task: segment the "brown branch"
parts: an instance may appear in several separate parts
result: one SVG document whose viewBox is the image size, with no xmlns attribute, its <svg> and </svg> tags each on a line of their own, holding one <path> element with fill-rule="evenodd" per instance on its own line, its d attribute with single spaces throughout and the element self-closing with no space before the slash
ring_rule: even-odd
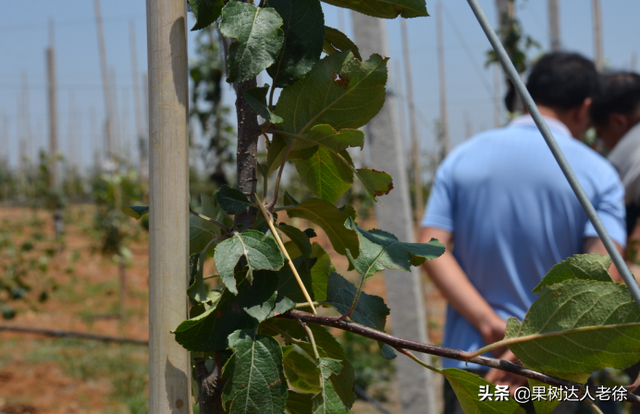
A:
<svg viewBox="0 0 640 414">
<path fill-rule="evenodd" d="M 235 101 L 238 128 L 237 135 L 238 136 L 236 165 L 237 169 L 237 188 L 249 198 L 257 191 L 257 146 L 259 137 L 261 133 L 257 115 L 255 111 L 246 100 L 244 95 L 247 90 L 257 86 L 256 77 L 248 81 L 233 84 L 237 96 Z M 255 207 L 249 207 L 243 212 L 234 216 L 234 226 L 240 225 L 245 229 L 251 228 L 256 218 L 257 210 Z M 224 37 L 220 34 L 223 40 L 223 48 L 225 56 L 225 68 L 227 67 L 226 63 L 229 55 L 229 47 L 232 43 L 232 39 Z"/>
<path fill-rule="evenodd" d="M 199 407 L 201 414 L 223 414 L 224 410 L 222 402 L 222 392 L 225 382 L 220 376 L 219 364 L 217 360 L 211 372 L 208 372 L 203 358 L 197 357 L 194 360 L 196 380 L 198 384 Z"/>
<path fill-rule="evenodd" d="M 569 381 L 550 376 L 524 367 L 509 361 L 481 356 L 467 358 L 468 353 L 458 350 L 426 344 L 396 337 L 381 331 L 346 320 L 341 320 L 337 317 L 332 317 L 320 315 L 315 315 L 297 310 L 292 310 L 287 313 L 278 315 L 279 318 L 305 322 L 336 328 L 366 337 L 386 344 L 394 348 L 399 348 L 477 364 L 506 371 L 550 385 L 557 386 L 582 388 L 584 384 Z M 629 393 L 626 400 L 633 404 L 640 405 L 640 396 Z"/>
<path fill-rule="evenodd" d="M 105 342 L 109 342 L 135 345 L 148 346 L 148 340 L 142 340 L 110 336 L 97 334 L 93 334 L 80 332 L 33 328 L 14 326 L 0 325 L 0 331 L 6 331 L 26 333 L 43 335 L 57 337 L 73 338 L 95 340 Z"/>
</svg>

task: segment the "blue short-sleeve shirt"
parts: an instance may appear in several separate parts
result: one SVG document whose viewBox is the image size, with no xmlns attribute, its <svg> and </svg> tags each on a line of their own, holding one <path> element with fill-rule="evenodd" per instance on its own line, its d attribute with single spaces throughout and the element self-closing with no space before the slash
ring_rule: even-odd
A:
<svg viewBox="0 0 640 414">
<path fill-rule="evenodd" d="M 584 237 L 598 236 L 530 116 L 523 116 L 510 123 L 507 127 L 481 133 L 456 147 L 438 169 L 422 223 L 422 227 L 434 227 L 452 232 L 454 239 L 453 254 L 473 285 L 503 319 L 513 316 L 521 320 L 538 295 L 531 292 L 554 264 L 582 251 Z M 555 119 L 546 118 L 547 123 L 612 238 L 623 247 L 626 241 L 624 191 L 616 171 L 607 160 L 571 136 L 565 125 Z M 484 346 L 481 336 L 469 322 L 449 305 L 443 346 L 470 351 Z M 458 361 L 443 359 L 443 367 L 487 369 Z"/>
</svg>

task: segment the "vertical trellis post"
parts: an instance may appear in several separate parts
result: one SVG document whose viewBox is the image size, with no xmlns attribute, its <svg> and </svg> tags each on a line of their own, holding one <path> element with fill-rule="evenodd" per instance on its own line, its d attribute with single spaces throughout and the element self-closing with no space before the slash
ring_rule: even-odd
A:
<svg viewBox="0 0 640 414">
<path fill-rule="evenodd" d="M 376 215 L 379 227 L 391 232 L 401 240 L 414 241 L 413 224 L 402 143 L 399 134 L 395 110 L 394 97 L 389 94 L 384 107 L 365 128 L 365 135 L 370 143 L 372 164 L 392 175 L 394 182 L 394 189 L 391 197 L 384 199 L 384 205 L 376 204 Z M 423 289 L 418 268 L 414 268 L 410 274 L 393 269 L 385 270 L 385 282 L 389 307 L 392 309 L 392 333 L 397 336 L 421 342 L 428 343 L 428 336 L 423 299 Z M 399 356 L 395 361 L 403 414 L 437 413 L 431 372 L 405 357 Z M 352 12 L 355 41 L 364 57 L 374 53 L 388 54 L 386 27 L 383 20 Z"/>
<path fill-rule="evenodd" d="M 150 188 L 150 260 L 149 269 L 150 300 L 149 413 L 191 413 L 191 382 L 189 353 L 178 344 L 171 333 L 187 316 L 188 232 L 188 83 L 186 15 L 186 2 L 182 0 L 146 0 L 149 86 Z"/>
</svg>

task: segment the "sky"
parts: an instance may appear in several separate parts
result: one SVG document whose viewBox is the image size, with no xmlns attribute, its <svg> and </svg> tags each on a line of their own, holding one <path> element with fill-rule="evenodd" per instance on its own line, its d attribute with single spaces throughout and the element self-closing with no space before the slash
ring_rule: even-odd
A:
<svg viewBox="0 0 640 414">
<path fill-rule="evenodd" d="M 51 45 L 55 48 L 56 64 L 59 148 L 66 158 L 84 168 L 93 162 L 93 153 L 102 151 L 105 113 L 96 27 L 94 0 L 32 0 L 28 3 L 0 0 L 0 154 L 14 166 L 18 165 L 21 138 L 31 159 L 48 141 L 48 128 L 45 50 Z M 451 140 L 453 147 L 472 134 L 494 127 L 494 70 L 484 66 L 486 52 L 490 46 L 465 0 L 448 0 L 443 3 L 443 22 L 448 116 Z M 136 135 L 136 117 L 143 114 L 135 112 L 130 27 L 134 27 L 139 84 L 147 68 L 146 35 L 146 6 L 143 0 L 110 0 L 101 2 L 108 64 L 114 80 L 112 89 L 117 97 L 118 128 L 125 151 L 133 160 L 137 160 L 137 148 L 133 140 Z M 440 116 L 435 1 L 427 0 L 427 7 L 432 17 L 408 19 L 410 58 L 421 148 L 425 153 L 434 149 L 435 122 Z M 603 47 L 607 67 L 615 69 L 631 69 L 640 50 L 640 26 L 636 23 L 640 12 L 640 3 L 636 0 L 601 1 L 602 15 Z M 561 41 L 564 49 L 579 52 L 590 58 L 594 55 L 591 2 L 586 0 L 560 0 Z M 408 146 L 407 105 L 399 19 L 386 21 L 389 40 L 390 72 L 389 86 L 399 98 L 400 131 Z M 517 0 L 517 12 L 525 33 L 540 43 L 542 49 L 529 51 L 532 58 L 549 49 L 547 2 L 542 0 Z M 341 29 L 351 37 L 350 11 L 323 4 L 326 25 Z M 495 25 L 497 18 L 493 0 L 479 0 L 480 4 Z M 231 106 L 235 98 L 232 88 L 228 87 L 224 91 L 225 101 Z M 189 51 L 192 56 L 196 32 L 189 32 Z M 500 123 L 507 122 L 506 116 L 502 110 Z M 53 22 L 53 38 L 50 38 L 50 22 Z M 193 27 L 194 19 L 190 13 L 189 24 Z"/>
</svg>

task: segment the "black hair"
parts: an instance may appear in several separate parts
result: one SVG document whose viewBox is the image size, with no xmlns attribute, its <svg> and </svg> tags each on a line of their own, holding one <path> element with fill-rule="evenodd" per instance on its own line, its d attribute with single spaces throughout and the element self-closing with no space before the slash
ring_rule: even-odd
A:
<svg viewBox="0 0 640 414">
<path fill-rule="evenodd" d="M 592 121 L 597 125 L 606 126 L 608 123 L 609 114 L 616 113 L 627 115 L 636 110 L 640 105 L 640 77 L 637 73 L 620 71 L 606 74 L 602 76 L 602 91 L 599 96 L 595 98 L 592 106 L 590 110 Z"/>
<path fill-rule="evenodd" d="M 527 88 L 536 104 L 559 110 L 569 110 L 579 106 L 588 98 L 598 95 L 600 88 L 599 75 L 593 62 L 577 53 L 555 52 L 543 56 L 534 66 L 528 78 Z"/>
</svg>

